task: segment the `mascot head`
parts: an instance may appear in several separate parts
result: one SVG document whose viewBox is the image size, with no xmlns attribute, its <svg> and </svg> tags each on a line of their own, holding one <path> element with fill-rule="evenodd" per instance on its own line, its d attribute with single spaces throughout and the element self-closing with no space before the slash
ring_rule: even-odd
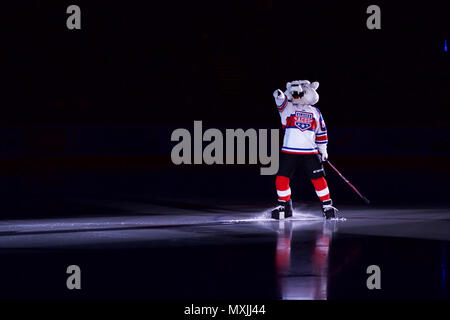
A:
<svg viewBox="0 0 450 320">
<path fill-rule="evenodd" d="M 313 105 L 317 103 L 319 99 L 319 95 L 316 91 L 320 83 L 316 82 L 311 83 L 307 80 L 298 80 L 296 81 L 289 82 L 286 84 L 286 88 L 285 94 L 290 102 L 295 104 L 306 105 Z"/>
</svg>

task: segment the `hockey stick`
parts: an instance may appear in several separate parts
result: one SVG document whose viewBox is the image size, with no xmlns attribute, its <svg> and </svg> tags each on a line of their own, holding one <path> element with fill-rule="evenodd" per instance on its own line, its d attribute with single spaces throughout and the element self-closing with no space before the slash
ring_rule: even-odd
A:
<svg viewBox="0 0 450 320">
<path fill-rule="evenodd" d="M 327 159 L 326 161 L 330 166 L 331 168 L 335 170 L 338 175 L 356 192 L 366 204 L 369 204 L 370 202 L 367 198 L 362 195 L 349 181 L 338 171 L 336 167 L 334 167 Z"/>
</svg>

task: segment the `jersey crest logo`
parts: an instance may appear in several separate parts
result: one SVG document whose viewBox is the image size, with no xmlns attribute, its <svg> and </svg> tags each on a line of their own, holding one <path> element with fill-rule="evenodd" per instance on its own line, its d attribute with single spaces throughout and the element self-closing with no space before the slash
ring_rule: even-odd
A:
<svg viewBox="0 0 450 320">
<path fill-rule="evenodd" d="M 312 124 L 314 120 L 313 118 L 313 114 L 308 112 L 300 111 L 296 111 L 295 116 L 294 122 L 296 127 L 302 131 L 305 131 L 312 128 Z"/>
</svg>

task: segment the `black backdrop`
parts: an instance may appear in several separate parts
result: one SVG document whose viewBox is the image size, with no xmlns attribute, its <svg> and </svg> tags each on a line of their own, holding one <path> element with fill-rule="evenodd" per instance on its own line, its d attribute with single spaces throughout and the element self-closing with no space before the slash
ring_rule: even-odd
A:
<svg viewBox="0 0 450 320">
<path fill-rule="evenodd" d="M 3 5 L 2 32 L 4 90 L 2 123 L 87 124 L 134 123 L 165 124 L 200 119 L 228 124 L 279 124 L 273 115 L 271 93 L 290 80 L 300 78 L 321 81 L 321 108 L 333 124 L 362 125 L 416 125 L 419 120 L 424 125 L 449 125 L 448 117 L 430 116 L 427 120 L 413 112 L 432 107 L 437 114 L 445 114 L 448 106 L 449 66 L 448 57 L 444 52 L 444 40 L 448 38 L 448 17 L 442 4 L 417 5 L 407 2 L 381 3 L 382 30 L 371 31 L 366 28 L 366 8 L 371 2 L 281 1 L 255 0 L 251 1 L 179 1 L 78 1 L 82 12 L 82 30 L 70 32 L 66 27 L 68 1 L 31 1 L 9 2 Z"/>
</svg>

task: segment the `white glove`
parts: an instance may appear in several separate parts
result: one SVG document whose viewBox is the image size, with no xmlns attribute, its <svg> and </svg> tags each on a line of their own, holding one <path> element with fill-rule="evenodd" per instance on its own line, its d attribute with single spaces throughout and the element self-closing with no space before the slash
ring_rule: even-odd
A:
<svg viewBox="0 0 450 320">
<path fill-rule="evenodd" d="M 322 149 L 324 150 L 319 150 L 320 155 L 322 163 L 323 162 L 324 162 L 328 160 L 328 154 L 326 149 Z"/>
<path fill-rule="evenodd" d="M 279 99 L 284 99 L 284 94 L 280 89 L 276 89 L 278 90 L 275 90 L 273 94 L 274 98 Z"/>
</svg>

